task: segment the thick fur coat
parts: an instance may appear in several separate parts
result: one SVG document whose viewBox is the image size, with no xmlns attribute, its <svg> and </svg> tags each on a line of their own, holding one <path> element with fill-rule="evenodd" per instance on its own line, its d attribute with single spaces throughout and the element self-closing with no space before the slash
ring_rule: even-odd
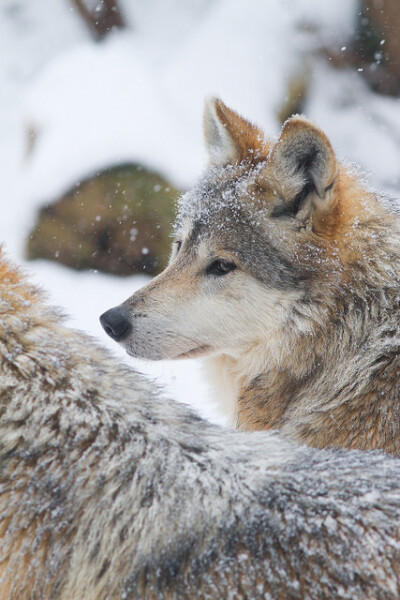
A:
<svg viewBox="0 0 400 600">
<path fill-rule="evenodd" d="M 280 429 L 291 439 L 319 447 L 378 449 L 400 455 L 399 379 L 400 361 L 400 221 L 397 207 L 368 189 L 358 175 L 338 161 L 325 134 L 307 119 L 297 116 L 287 120 L 276 143 L 265 138 L 262 132 L 214 98 L 206 104 L 205 129 L 210 165 L 197 184 L 180 201 L 172 255 L 168 269 L 119 306 L 103 315 L 103 327 L 133 355 L 151 359 L 203 356 L 216 387 L 216 396 L 230 413 L 232 423 L 245 430 Z"/>
<path fill-rule="evenodd" d="M 211 599 L 396 600 L 400 593 L 400 461 L 384 454 L 318 450 L 293 445 L 272 432 L 249 433 L 225 431 L 200 419 L 187 407 L 164 398 L 142 377 L 118 363 L 84 334 L 65 328 L 61 314 L 44 303 L 40 292 L 26 282 L 17 269 L 0 254 L 0 599 L 5 600 L 56 600 Z"/>
</svg>

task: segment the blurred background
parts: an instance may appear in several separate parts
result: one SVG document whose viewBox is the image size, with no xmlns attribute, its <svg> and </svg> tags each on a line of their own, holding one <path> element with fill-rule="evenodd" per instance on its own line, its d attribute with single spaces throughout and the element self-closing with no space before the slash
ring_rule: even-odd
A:
<svg viewBox="0 0 400 600">
<path fill-rule="evenodd" d="M 303 112 L 324 128 L 340 158 L 359 166 L 372 186 L 393 196 L 400 196 L 400 4 L 397 0 L 153 0 L 0 0 L 0 237 L 11 257 L 23 263 L 26 270 L 48 291 L 51 300 L 66 309 L 72 325 L 97 337 L 121 358 L 154 377 L 174 397 L 192 404 L 213 421 L 225 422 L 211 401 L 211 394 L 196 362 L 148 363 L 130 360 L 101 330 L 97 317 L 105 310 L 119 303 L 164 267 L 168 259 L 171 227 L 177 197 L 199 177 L 206 163 L 202 134 L 202 111 L 205 96 L 214 95 L 263 128 L 269 136 L 277 136 L 281 125 L 291 114 Z"/>
</svg>

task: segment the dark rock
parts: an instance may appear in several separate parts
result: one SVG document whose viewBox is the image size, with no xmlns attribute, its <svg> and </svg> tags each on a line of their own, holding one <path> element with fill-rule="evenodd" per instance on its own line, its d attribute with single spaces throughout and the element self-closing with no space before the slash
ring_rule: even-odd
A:
<svg viewBox="0 0 400 600">
<path fill-rule="evenodd" d="M 107 169 L 77 184 L 58 200 L 40 209 L 38 220 L 28 239 L 26 253 L 28 259 L 49 259 L 79 270 L 95 269 L 114 274 L 127 275 L 137 272 L 156 274 L 164 268 L 169 256 L 171 240 L 170 235 L 174 214 L 174 205 L 179 192 L 158 174 L 137 165 L 125 165 Z"/>
</svg>

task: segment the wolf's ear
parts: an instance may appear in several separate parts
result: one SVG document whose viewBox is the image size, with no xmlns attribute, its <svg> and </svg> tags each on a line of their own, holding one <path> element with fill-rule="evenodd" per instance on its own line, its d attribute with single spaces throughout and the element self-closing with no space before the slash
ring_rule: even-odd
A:
<svg viewBox="0 0 400 600">
<path fill-rule="evenodd" d="M 262 131 L 229 108 L 219 98 L 210 98 L 206 100 L 204 114 L 204 127 L 205 139 L 210 159 L 211 164 L 217 166 L 224 166 L 228 164 L 234 164 L 246 159 L 255 160 L 267 154 L 266 143 Z"/>
<path fill-rule="evenodd" d="M 284 124 L 280 137 L 270 155 L 267 168 L 281 189 L 283 201 L 273 210 L 273 216 L 294 216 L 303 208 L 307 206 L 312 215 L 313 229 L 319 233 L 330 233 L 334 224 L 338 198 L 335 188 L 338 165 L 331 145 L 325 134 L 315 125 L 304 117 L 294 116 Z"/>
</svg>

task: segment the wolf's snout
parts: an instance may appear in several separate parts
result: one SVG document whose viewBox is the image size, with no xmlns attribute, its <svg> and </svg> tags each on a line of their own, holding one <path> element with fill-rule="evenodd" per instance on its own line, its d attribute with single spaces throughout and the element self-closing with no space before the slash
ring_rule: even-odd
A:
<svg viewBox="0 0 400 600">
<path fill-rule="evenodd" d="M 118 306 L 108 310 L 100 316 L 100 322 L 106 333 L 113 339 L 118 342 L 119 342 L 128 336 L 132 328 L 129 318 L 129 313 L 125 308 Z"/>
</svg>

